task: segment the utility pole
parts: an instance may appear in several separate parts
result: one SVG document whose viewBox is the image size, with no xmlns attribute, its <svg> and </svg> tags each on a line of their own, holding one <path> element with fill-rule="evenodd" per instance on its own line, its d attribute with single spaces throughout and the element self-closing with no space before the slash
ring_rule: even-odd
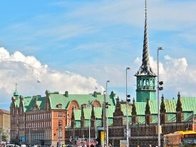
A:
<svg viewBox="0 0 196 147">
<path fill-rule="evenodd" d="M 106 101 L 105 105 L 106 117 L 106 147 L 108 147 L 109 141 L 109 136 L 108 125 L 108 121 L 107 110 L 109 103 L 108 105 L 107 99 L 105 96 Z M 106 83 L 106 91 L 105 95 L 107 96 L 107 93 L 108 83 L 111 81 L 107 80 Z"/>
</svg>

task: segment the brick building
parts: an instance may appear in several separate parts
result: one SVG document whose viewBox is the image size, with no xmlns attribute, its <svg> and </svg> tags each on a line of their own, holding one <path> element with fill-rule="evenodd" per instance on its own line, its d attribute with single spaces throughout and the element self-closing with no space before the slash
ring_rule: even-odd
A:
<svg viewBox="0 0 196 147">
<path fill-rule="evenodd" d="M 163 94 L 162 96 L 159 110 L 157 103 L 157 96 L 156 94 L 158 85 L 156 85 L 156 75 L 153 71 L 150 65 L 149 56 L 148 38 L 147 23 L 147 0 L 145 2 L 145 13 L 144 36 L 142 58 L 142 64 L 139 69 L 135 74 L 136 78 L 136 100 L 129 104 L 127 108 L 126 104 L 129 102 L 122 101 L 120 102 L 118 98 L 116 106 L 109 106 L 107 110 L 108 126 L 108 132 L 109 141 L 113 146 L 117 147 L 121 146 L 121 143 L 126 143 L 127 135 L 127 124 L 130 131 L 128 139 L 131 147 L 135 147 L 139 145 L 141 147 L 145 147 L 150 145 L 154 146 L 158 146 L 158 130 L 158 111 L 160 111 L 160 124 L 162 131 L 160 138 L 161 142 L 163 142 L 162 136 L 167 133 L 172 133 L 178 130 L 196 130 L 195 124 L 196 101 L 196 97 L 181 97 L 179 92 L 177 98 L 169 99 L 164 99 Z M 90 134 L 92 138 L 98 138 L 100 142 L 99 129 L 103 127 L 103 122 L 100 122 L 100 120 L 104 121 L 100 115 L 97 110 L 92 110 L 92 118 L 89 119 L 89 115 L 80 110 L 76 110 L 72 115 L 73 116 L 72 123 L 70 127 L 66 129 L 67 136 L 78 138 L 86 137 Z M 90 120 L 95 120 L 95 125 L 88 128 L 88 124 L 90 124 Z M 71 138 L 66 138 L 65 141 L 70 142 Z M 80 125 L 86 122 L 86 126 Z M 90 133 L 88 133 L 88 129 L 90 129 Z M 126 119 L 128 116 L 128 120 Z"/>
<path fill-rule="evenodd" d="M 135 147 L 139 145 L 140 147 L 144 147 L 149 146 L 150 143 L 153 147 L 157 146 L 157 123 L 158 119 L 157 112 L 157 105 L 156 101 L 150 100 L 145 101 L 147 102 L 137 102 L 134 101 L 128 105 L 129 114 L 128 112 L 129 117 L 128 121 L 130 132 L 129 142 L 131 147 Z M 196 104 L 196 99 L 188 97 L 181 97 L 179 92 L 176 99 L 166 99 L 166 101 L 162 95 L 160 114 L 162 130 L 161 136 L 165 134 L 174 132 L 180 130 L 196 130 L 196 125 L 194 125 L 196 121 L 195 117 L 196 107 L 195 107 L 190 111 L 189 105 Z M 103 126 L 103 122 L 102 116 L 98 110 L 98 108 L 92 108 L 90 117 L 88 111 L 81 110 L 79 109 L 74 111 L 72 115 L 72 120 L 70 126 L 67 126 L 66 130 L 66 134 L 65 142 L 70 143 L 73 138 L 83 138 L 88 139 L 89 135 L 89 123 L 90 125 L 90 137 L 100 139 L 99 131 Z M 120 101 L 117 97 L 117 102 L 115 106 L 109 106 L 107 112 L 108 121 L 109 129 L 109 143 L 116 147 L 119 147 L 122 142 L 126 142 L 126 101 Z M 161 142 L 163 142 L 163 138 L 161 137 Z"/>
<path fill-rule="evenodd" d="M 126 141 L 126 128 L 127 122 L 130 133 L 128 138 L 131 147 L 135 147 L 138 145 L 141 147 L 145 147 L 151 145 L 156 147 L 158 138 L 157 133 L 158 115 L 158 110 L 156 94 L 157 87 L 156 82 L 156 75 L 151 68 L 149 60 L 149 54 L 147 28 L 147 5 L 145 5 L 145 19 L 144 36 L 142 58 L 142 64 L 136 74 L 136 99 L 131 102 L 128 102 L 128 108 L 125 101 L 120 101 L 113 92 L 106 96 L 107 102 L 111 105 L 105 110 L 104 96 L 101 93 L 95 92 L 91 94 L 70 94 L 66 91 L 63 95 L 57 92 L 53 92 L 46 91 L 44 96 L 23 97 L 18 95 L 17 88 L 12 98 L 10 109 L 11 121 L 11 142 L 25 142 L 29 144 L 40 144 L 57 146 L 59 144 L 68 144 L 82 138 L 86 140 L 89 138 L 101 140 L 100 136 L 100 132 L 106 124 L 106 119 L 107 117 L 109 143 L 116 147 L 118 147 Z M 196 130 L 195 124 L 196 104 L 196 97 L 183 97 L 178 93 L 177 98 L 169 99 L 165 99 L 162 94 L 160 108 L 160 123 L 162 127 L 161 142 L 163 142 L 162 136 L 167 133 L 171 133 L 180 130 L 184 130 L 191 129 Z M 106 113 L 106 117 L 104 117 L 104 113 Z M 126 111 L 128 112 L 126 116 Z"/>
<path fill-rule="evenodd" d="M 13 96 L 10 109 L 11 121 L 11 141 L 16 143 L 23 142 L 30 144 L 40 144 L 57 146 L 57 144 L 70 144 L 73 138 L 80 138 L 89 139 L 89 128 L 90 130 L 90 138 L 95 139 L 99 139 L 99 131 L 103 129 L 104 124 L 103 113 L 103 109 L 102 105 L 104 101 L 104 96 L 99 93 L 95 92 L 92 94 L 86 95 L 68 94 L 68 91 L 64 94 L 60 94 L 56 92 L 52 93 L 46 91 L 46 95 L 43 97 L 39 96 L 29 97 L 24 97 L 17 95 L 17 89 Z M 154 146 L 157 144 L 157 102 L 152 100 L 148 100 L 145 102 L 138 102 L 134 100 L 128 106 L 128 120 L 129 128 L 131 131 L 129 139 L 131 146 L 135 147 L 136 145 L 145 146 L 151 144 Z M 189 107 L 192 105 L 196 106 L 196 99 L 189 97 L 181 97 L 179 92 L 177 98 L 171 99 L 166 99 L 162 96 L 160 113 L 161 111 L 161 116 L 162 134 L 173 132 L 179 130 L 193 129 L 194 119 L 196 107 Z M 107 101 L 111 104 L 107 109 L 109 140 L 110 143 L 115 146 L 120 146 L 120 143 L 126 140 L 126 101 L 120 101 L 112 91 L 111 94 L 107 96 Z M 195 131 L 196 127 L 194 127 Z"/>
<path fill-rule="evenodd" d="M 81 109 L 81 106 L 90 105 L 94 107 L 100 108 L 99 111 L 101 111 L 101 107 L 104 99 L 104 96 L 99 93 L 95 92 L 91 94 L 69 94 L 67 90 L 64 94 L 60 94 L 57 92 L 52 93 L 48 91 L 45 92 L 45 96 L 41 97 L 42 96 L 25 97 L 19 96 L 17 89 L 16 89 L 13 95 L 11 104 L 10 108 L 11 122 L 11 142 L 17 143 L 38 144 L 51 145 L 55 146 L 58 144 L 64 144 L 65 142 L 66 135 L 65 131 L 66 127 L 70 125 L 72 114 L 71 116 L 73 110 Z M 115 105 L 115 95 L 111 95 L 108 99 L 111 105 Z"/>
</svg>

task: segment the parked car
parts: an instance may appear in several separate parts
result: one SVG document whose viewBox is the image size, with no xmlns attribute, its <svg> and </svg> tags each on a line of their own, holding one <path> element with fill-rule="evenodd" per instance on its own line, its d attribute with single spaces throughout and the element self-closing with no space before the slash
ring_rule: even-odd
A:
<svg viewBox="0 0 196 147">
<path fill-rule="evenodd" d="M 75 147 L 73 145 L 69 144 L 64 146 L 68 147 Z"/>
<path fill-rule="evenodd" d="M 11 144 L 6 144 L 6 147 L 21 147 L 19 145 Z"/>
</svg>

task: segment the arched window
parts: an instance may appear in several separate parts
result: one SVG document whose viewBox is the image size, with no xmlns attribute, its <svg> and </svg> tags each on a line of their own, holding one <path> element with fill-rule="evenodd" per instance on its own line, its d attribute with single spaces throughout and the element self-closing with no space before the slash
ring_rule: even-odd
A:
<svg viewBox="0 0 196 147">
<path fill-rule="evenodd" d="M 147 79 L 146 82 L 146 86 L 149 86 L 149 79 Z"/>
<path fill-rule="evenodd" d="M 147 80 L 143 79 L 143 86 L 146 86 L 146 81 Z"/>
<path fill-rule="evenodd" d="M 141 79 L 140 82 L 140 86 L 143 86 L 143 83 Z"/>
</svg>

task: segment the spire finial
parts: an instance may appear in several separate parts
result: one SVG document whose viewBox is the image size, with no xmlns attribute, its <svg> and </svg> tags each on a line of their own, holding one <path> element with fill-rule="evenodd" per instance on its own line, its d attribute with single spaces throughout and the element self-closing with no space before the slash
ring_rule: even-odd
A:
<svg viewBox="0 0 196 147">
<path fill-rule="evenodd" d="M 15 83 L 15 90 L 13 94 L 13 97 L 14 95 L 17 99 L 18 95 L 17 86 L 19 84 Z"/>
<path fill-rule="evenodd" d="M 145 0 L 145 18 L 147 18 L 147 0 Z"/>
<path fill-rule="evenodd" d="M 148 53 L 149 55 L 148 50 L 148 36 L 147 32 L 148 34 L 147 29 L 147 0 L 145 0 L 145 19 L 144 30 L 144 34 L 143 49 L 143 53 L 142 64 L 148 65 L 149 63 L 149 56 Z"/>
<path fill-rule="evenodd" d="M 150 66 L 149 59 L 149 54 L 148 41 L 148 37 L 147 22 L 147 0 L 145 0 L 145 20 L 144 29 L 144 33 L 143 48 L 142 61 L 142 65 L 141 65 L 139 70 L 136 74 L 136 76 L 139 75 L 148 75 L 155 76 L 155 75 Z"/>
</svg>

